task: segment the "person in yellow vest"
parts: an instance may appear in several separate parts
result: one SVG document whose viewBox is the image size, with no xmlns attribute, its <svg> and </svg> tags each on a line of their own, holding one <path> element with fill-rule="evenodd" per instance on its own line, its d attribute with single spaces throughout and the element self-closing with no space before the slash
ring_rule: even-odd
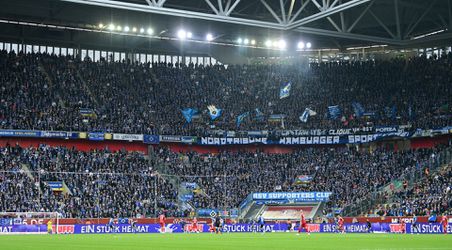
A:
<svg viewBox="0 0 452 250">
<path fill-rule="evenodd" d="M 47 223 L 47 230 L 48 234 L 52 234 L 52 220 L 49 220 Z"/>
</svg>

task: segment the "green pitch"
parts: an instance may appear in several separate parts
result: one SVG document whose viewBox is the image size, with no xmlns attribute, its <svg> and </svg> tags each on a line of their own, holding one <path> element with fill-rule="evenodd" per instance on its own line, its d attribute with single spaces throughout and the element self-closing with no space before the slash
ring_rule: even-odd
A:
<svg viewBox="0 0 452 250">
<path fill-rule="evenodd" d="M 424 250 L 431 249 L 437 250 L 444 249 L 452 249 L 452 235 L 409 235 L 387 234 L 348 234 L 344 235 L 332 234 L 313 234 L 309 236 L 304 234 L 298 236 L 294 233 L 268 233 L 264 235 L 248 233 L 233 233 L 220 235 L 204 234 L 131 234 L 87 235 L 0 235 L 0 250 L 16 249 L 27 250 L 61 250 L 106 249 L 110 250 L 159 249 L 195 250 L 208 249 L 246 249 L 257 250 L 272 249 L 283 250 L 288 249 L 292 250 L 299 249 L 373 249 L 377 250 L 390 249 L 420 249 Z"/>
</svg>

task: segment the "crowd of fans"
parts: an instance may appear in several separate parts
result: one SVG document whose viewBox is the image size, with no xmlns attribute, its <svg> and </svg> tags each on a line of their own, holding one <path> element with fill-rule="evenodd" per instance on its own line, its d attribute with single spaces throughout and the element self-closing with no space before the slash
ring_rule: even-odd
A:
<svg viewBox="0 0 452 250">
<path fill-rule="evenodd" d="M 0 55 L 0 129 L 38 129 L 80 131 L 96 131 L 159 134 L 178 134 L 201 135 L 212 129 L 244 130 L 255 129 L 265 129 L 272 130 L 281 128 L 282 124 L 269 122 L 268 117 L 273 114 L 285 114 L 284 125 L 285 129 L 309 128 L 332 128 L 355 127 L 366 125 L 385 125 L 412 124 L 414 128 L 429 128 L 451 125 L 451 105 L 452 55 L 444 55 L 438 59 L 412 58 L 407 60 L 395 59 L 387 61 L 312 63 L 309 67 L 297 65 L 256 65 L 230 66 L 219 65 L 205 66 L 199 65 L 143 64 L 126 61 L 120 62 L 92 62 L 88 57 L 83 60 L 44 54 L 16 54 L 3 51 Z M 189 125 L 180 111 L 185 108 L 199 109 L 199 113 Z M 207 111 L 208 104 L 223 109 L 223 113 L 216 121 L 211 121 Z M 293 82 L 289 97 L 280 100 L 279 92 L 282 83 Z M 342 113 L 336 120 L 327 116 L 327 106 L 338 105 Z M 306 107 L 313 110 L 318 114 L 309 118 L 307 123 L 302 122 L 298 119 Z M 352 106 L 353 102 L 359 102 L 368 116 L 357 117 Z M 238 129 L 236 122 L 237 115 L 250 112 Z M 80 114 L 80 108 L 92 110 L 93 114 L 89 116 Z"/>
<path fill-rule="evenodd" d="M 176 153 L 164 147 L 159 147 L 150 156 L 131 152 L 111 152 L 107 150 L 80 151 L 73 148 L 42 146 L 25 148 L 18 146 L 7 146 L 0 149 L 1 158 L 0 163 L 0 211 L 27 211 L 60 212 L 65 217 L 85 218 L 90 217 L 107 217 L 154 216 L 163 211 L 169 216 L 185 216 L 190 213 L 190 209 L 205 208 L 225 209 L 238 207 L 248 194 L 255 192 L 302 191 L 328 191 L 333 192 L 324 212 L 326 214 L 369 198 L 369 194 L 414 171 L 421 172 L 435 162 L 432 157 L 440 148 L 414 150 L 397 152 L 381 150 L 370 152 L 347 148 L 314 148 L 300 149 L 288 154 L 273 154 L 261 152 L 236 152 L 226 151 L 214 154 L 206 154 L 193 152 L 183 153 Z M 390 211 L 402 210 L 422 215 L 426 210 L 442 212 L 451 207 L 452 198 L 450 190 L 451 173 L 450 169 L 428 177 L 413 188 L 399 193 L 400 203 Z M 188 200 L 189 206 L 185 206 L 179 195 L 183 183 L 194 183 L 193 198 Z M 48 181 L 60 181 L 64 183 L 63 191 L 53 191 Z M 306 175 L 313 178 L 305 183 L 296 183 L 299 175 Z"/>
<path fill-rule="evenodd" d="M 376 212 L 380 215 L 397 216 L 410 216 L 415 215 L 422 216 L 426 216 L 448 214 L 452 211 L 452 165 L 447 165 L 438 172 L 433 174 L 426 172 L 423 179 L 410 188 L 406 186 L 395 194 L 393 203 L 385 205 Z"/>
<path fill-rule="evenodd" d="M 64 217 L 85 218 L 107 217 L 154 216 L 162 210 L 168 210 L 169 215 L 176 216 L 176 208 L 177 189 L 163 178 L 159 177 L 149 163 L 148 159 L 142 153 L 110 152 L 106 150 L 100 150 L 85 152 L 63 147 L 51 147 L 42 145 L 37 148 L 25 148 L 8 146 L 0 149 L 0 201 L 0 211 L 26 211 L 61 212 Z M 54 192 L 49 185 L 49 181 L 61 181 L 67 186 L 67 190 Z"/>
<path fill-rule="evenodd" d="M 166 166 L 172 175 L 181 176 L 181 181 L 194 182 L 199 185 L 201 190 L 196 192 L 192 203 L 193 207 L 210 208 L 220 208 L 237 207 L 251 192 L 296 191 L 331 191 L 333 194 L 327 208 L 343 208 L 348 205 L 357 203 L 362 199 L 368 199 L 368 195 L 392 181 L 411 171 L 425 167 L 431 164 L 431 156 L 436 149 L 421 149 L 395 153 L 391 151 L 377 150 L 373 152 L 359 152 L 353 149 L 343 148 L 336 148 L 318 149 L 312 148 L 295 151 L 289 154 L 271 154 L 260 152 L 222 152 L 218 154 L 202 154 L 193 152 L 180 154 L 161 147 L 156 153 L 156 157 L 160 164 Z M 303 185 L 296 184 L 296 178 L 301 175 L 307 175 L 313 178 L 310 182 Z"/>
</svg>

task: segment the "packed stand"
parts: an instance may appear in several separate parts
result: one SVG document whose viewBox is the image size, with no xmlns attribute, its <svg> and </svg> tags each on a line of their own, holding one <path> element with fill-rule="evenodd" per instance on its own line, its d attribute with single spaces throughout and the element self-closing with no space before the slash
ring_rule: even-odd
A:
<svg viewBox="0 0 452 250">
<path fill-rule="evenodd" d="M 82 60 L 43 54 L 16 54 L 3 51 L 0 55 L 0 82 L 1 86 L 0 129 L 35 129 L 163 134 L 205 135 L 209 130 L 222 129 L 234 130 L 281 129 L 282 123 L 270 123 L 267 118 L 273 114 L 285 114 L 284 127 L 288 129 L 313 128 L 327 129 L 362 126 L 411 124 L 413 128 L 433 128 L 451 125 L 452 92 L 450 84 L 452 80 L 452 55 L 442 55 L 438 60 L 421 57 L 383 61 L 314 63 L 309 66 L 291 65 L 231 65 L 227 67 L 220 65 L 204 66 L 200 65 L 144 64 L 129 61 L 117 62 Z M 208 104 L 223 109 L 223 115 L 211 122 L 207 109 Z M 191 123 L 187 123 L 181 112 L 185 107 L 200 110 Z M 289 97 L 280 100 L 279 92 L 282 83 L 293 82 Z M 327 108 L 337 104 L 342 111 L 337 119 L 328 118 Z M 307 107 L 318 113 L 311 116 L 305 124 L 298 119 Z M 352 106 L 353 101 L 359 103 L 366 114 L 358 117 Z M 236 123 L 237 116 L 246 112 L 251 112 L 238 128 Z M 86 115 L 79 113 L 82 108 L 92 110 L 92 114 Z"/>
<path fill-rule="evenodd" d="M 155 216 L 160 210 L 168 210 L 168 215 L 178 215 L 176 202 L 177 190 L 163 178 L 160 178 L 153 168 L 149 164 L 148 160 L 142 153 L 111 152 L 107 150 L 96 150 L 85 152 L 63 147 L 51 147 L 42 145 L 37 148 L 25 148 L 9 146 L 1 148 L 0 176 L 1 204 L 0 211 L 60 212 L 65 217 L 81 218 L 147 216 Z M 47 181 L 62 181 L 68 188 L 67 192 L 53 192 Z"/>
<path fill-rule="evenodd" d="M 423 216 L 450 214 L 452 207 L 452 165 L 448 165 L 439 171 L 439 172 L 431 174 L 427 171 L 424 172 L 425 176 L 422 180 L 411 187 L 406 187 L 394 194 L 394 202 L 386 205 L 376 211 L 377 214 L 391 216 L 410 216 L 414 215 Z"/>
<path fill-rule="evenodd" d="M 396 153 L 391 151 L 377 150 L 371 153 L 367 152 L 359 152 L 353 149 L 343 148 L 317 148 L 301 149 L 289 154 L 271 154 L 260 152 L 222 152 L 218 154 L 182 153 L 176 153 L 161 147 L 156 153 L 157 164 L 165 166 L 169 169 L 170 174 L 180 176 L 181 181 L 194 182 L 200 186 L 202 192 L 197 192 L 192 202 L 195 207 L 208 208 L 218 208 L 237 207 L 251 192 L 294 191 L 329 191 L 333 193 L 328 204 L 328 208 L 343 208 L 348 205 L 355 204 L 363 199 L 368 199 L 368 195 L 392 181 L 420 166 L 428 166 L 431 162 L 430 155 L 437 149 L 422 149 Z M 307 175 L 313 177 L 308 185 L 295 185 L 296 176 Z"/>
</svg>

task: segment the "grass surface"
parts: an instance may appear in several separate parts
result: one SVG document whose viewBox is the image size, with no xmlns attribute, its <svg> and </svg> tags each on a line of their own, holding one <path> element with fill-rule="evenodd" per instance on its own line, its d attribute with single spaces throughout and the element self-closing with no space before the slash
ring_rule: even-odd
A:
<svg viewBox="0 0 452 250">
<path fill-rule="evenodd" d="M 13 249 L 34 250 L 109 249 L 113 250 L 122 249 L 176 249 L 180 250 L 217 249 L 253 249 L 257 250 L 272 249 L 284 250 L 307 249 L 373 249 L 377 250 L 390 249 L 452 249 L 452 235 L 410 235 L 388 234 L 348 234 L 344 235 L 334 234 L 313 234 L 309 236 L 304 234 L 298 236 L 294 233 L 268 233 L 264 235 L 249 233 L 233 233 L 224 235 L 201 234 L 117 234 L 95 235 L 0 235 L 0 250 L 7 250 Z"/>
</svg>

